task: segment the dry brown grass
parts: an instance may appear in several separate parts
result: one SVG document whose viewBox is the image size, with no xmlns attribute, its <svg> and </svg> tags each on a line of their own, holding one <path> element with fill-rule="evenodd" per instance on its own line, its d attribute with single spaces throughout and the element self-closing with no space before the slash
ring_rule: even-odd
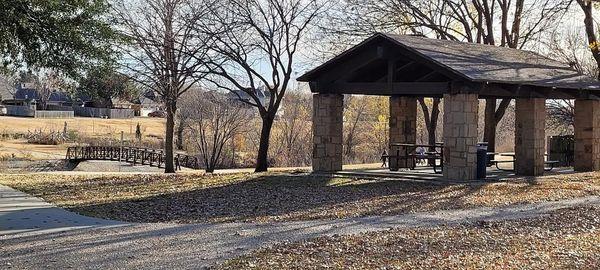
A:
<svg viewBox="0 0 600 270">
<path fill-rule="evenodd" d="M 156 118 L 111 119 L 87 118 L 81 117 L 66 119 L 46 119 L 0 116 L 0 133 L 7 134 L 27 134 L 28 131 L 40 130 L 51 131 L 62 131 L 65 122 L 67 121 L 68 129 L 77 131 L 80 136 L 93 137 L 111 137 L 118 138 L 122 130 L 129 136 L 134 136 L 137 123 L 140 123 L 144 136 L 160 137 L 164 137 L 164 130 L 165 119 Z"/>
<path fill-rule="evenodd" d="M 549 215 L 530 219 L 495 222 L 485 222 L 448 227 L 409 229 L 397 229 L 381 232 L 374 232 L 345 236 L 322 237 L 290 244 L 282 244 L 262 249 L 245 256 L 228 261 L 219 268 L 226 269 L 600 269 L 600 207 L 580 207 L 560 210 Z"/>
<path fill-rule="evenodd" d="M 89 215 L 120 220 L 147 222 L 178 222 L 183 223 L 213 221 L 225 222 L 236 221 L 283 221 L 339 218 L 378 215 L 391 215 L 434 210 L 470 208 L 484 206 L 496 206 L 554 200 L 594 195 L 600 195 L 600 173 L 583 173 L 540 177 L 535 180 L 519 179 L 508 182 L 442 185 L 431 183 L 419 183 L 397 180 L 380 180 L 348 178 L 334 178 L 307 174 L 267 173 L 263 174 L 234 174 L 218 175 L 184 174 L 173 176 L 155 174 L 145 175 L 96 176 L 48 174 L 29 175 L 0 175 L 0 183 L 19 189 L 71 210 Z"/>
<path fill-rule="evenodd" d="M 57 159 L 64 158 L 68 144 L 56 145 L 48 145 L 28 144 L 24 138 L 10 139 L 14 136 L 19 137 L 35 131 L 40 130 L 47 132 L 55 131 L 62 132 L 65 121 L 69 131 L 75 132 L 77 142 L 84 143 L 92 142 L 98 139 L 120 139 L 120 133 L 124 130 L 125 138 L 131 140 L 135 139 L 136 124 L 140 123 L 144 141 L 152 142 L 161 141 L 164 136 L 164 119 L 154 118 L 110 119 L 88 118 L 54 119 L 47 119 L 14 117 L 0 116 L 0 134 L 5 139 L 0 139 L 0 156 L 7 157 L 14 159 L 27 159 L 34 160 Z"/>
<path fill-rule="evenodd" d="M 0 141 L 0 156 L 12 157 L 10 159 L 17 159 L 32 160 L 55 159 L 60 159 L 65 157 L 66 149 L 68 146 L 68 144 L 56 145 L 48 145 L 30 144 L 24 139 L 20 139 L 16 140 L 8 140 Z"/>
</svg>

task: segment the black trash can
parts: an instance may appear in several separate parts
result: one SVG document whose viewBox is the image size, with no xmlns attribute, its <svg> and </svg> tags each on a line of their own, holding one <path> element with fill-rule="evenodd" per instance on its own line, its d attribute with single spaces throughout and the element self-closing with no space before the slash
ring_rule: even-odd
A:
<svg viewBox="0 0 600 270">
<path fill-rule="evenodd" d="M 488 161 L 487 150 L 487 146 L 488 144 L 486 142 L 482 142 L 477 144 L 477 175 L 477 179 L 485 179 L 486 177 L 486 170 Z"/>
</svg>

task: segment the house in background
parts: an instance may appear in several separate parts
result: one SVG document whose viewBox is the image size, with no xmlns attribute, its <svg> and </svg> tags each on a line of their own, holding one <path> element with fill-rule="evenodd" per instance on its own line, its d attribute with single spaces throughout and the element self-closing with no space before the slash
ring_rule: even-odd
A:
<svg viewBox="0 0 600 270">
<path fill-rule="evenodd" d="M 227 96 L 230 100 L 235 101 L 255 103 L 255 102 L 249 94 L 243 91 L 239 90 L 235 90 L 227 93 Z M 258 97 L 260 104 L 261 104 L 266 107 L 269 102 L 270 102 L 271 94 L 266 88 L 267 87 L 260 87 L 255 91 L 255 95 Z"/>
<path fill-rule="evenodd" d="M 236 103 L 253 108 L 246 102 L 255 103 L 251 96 L 245 92 L 240 90 L 234 90 L 236 91 L 231 91 L 224 95 L 233 103 Z M 261 105 L 267 108 L 271 98 L 271 93 L 266 89 L 267 88 L 263 86 L 259 87 L 255 93 Z M 275 116 L 278 117 L 282 117 L 284 114 L 284 108 L 279 108 Z M 258 110 L 253 110 L 257 115 L 258 117 Z"/>
<path fill-rule="evenodd" d="M 142 95 L 133 103 L 131 108 L 135 111 L 135 116 L 147 117 L 155 115 L 164 115 L 164 108 L 162 104 L 159 100 L 156 95 L 153 91 L 149 90 Z"/>
<path fill-rule="evenodd" d="M 73 103 L 72 99 L 68 93 L 57 89 L 49 90 L 48 93 L 42 93 L 36 89 L 34 84 L 30 83 L 20 83 L 22 84 L 17 84 L 15 93 L 13 98 L 16 100 L 26 100 L 30 101 L 32 100 L 36 101 L 38 110 L 69 110 L 68 107 L 72 107 Z"/>
<path fill-rule="evenodd" d="M 12 116 L 43 118 L 70 118 L 74 117 L 74 112 L 72 106 L 72 102 L 70 97 L 67 93 L 56 90 L 51 90 L 44 96 L 37 91 L 33 84 L 18 84 L 15 88 L 14 95 L 12 95 L 12 99 L 3 98 L 1 103 L 3 107 L 2 110 L 4 114 Z"/>
</svg>

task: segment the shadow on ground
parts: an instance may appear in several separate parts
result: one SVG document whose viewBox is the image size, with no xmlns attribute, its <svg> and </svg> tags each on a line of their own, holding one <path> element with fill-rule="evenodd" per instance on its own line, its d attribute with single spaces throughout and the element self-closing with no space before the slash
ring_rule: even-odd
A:
<svg viewBox="0 0 600 270">
<path fill-rule="evenodd" d="M 137 222 L 179 222 L 183 223 L 202 222 L 261 221 L 285 221 L 380 215 L 392 215 L 420 211 L 461 208 L 465 206 L 464 198 L 471 194 L 476 193 L 488 183 L 468 184 L 457 184 L 409 181 L 396 179 L 367 180 L 350 177 L 336 177 L 324 175 L 298 174 L 260 175 L 252 179 L 227 185 L 151 196 L 141 199 L 124 200 L 112 202 L 72 207 L 72 211 L 103 218 Z M 115 185 L 115 190 L 121 189 Z"/>
</svg>

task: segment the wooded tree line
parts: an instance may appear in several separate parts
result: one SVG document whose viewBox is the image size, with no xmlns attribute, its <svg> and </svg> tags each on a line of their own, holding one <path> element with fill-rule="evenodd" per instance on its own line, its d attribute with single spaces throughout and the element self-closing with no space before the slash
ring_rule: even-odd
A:
<svg viewBox="0 0 600 270">
<path fill-rule="evenodd" d="M 260 147 L 260 136 L 261 118 L 254 108 L 238 101 L 229 99 L 215 91 L 206 91 L 195 89 L 188 92 L 181 101 L 182 107 L 176 126 L 182 130 L 182 148 L 189 152 L 196 152 L 210 172 L 216 168 L 245 167 L 254 165 L 254 154 Z M 382 151 L 388 147 L 388 129 L 389 103 L 387 97 L 365 96 L 347 96 L 345 103 L 344 130 L 344 159 L 346 163 L 367 163 L 378 162 Z M 296 90 L 288 93 L 283 100 L 281 109 L 274 120 L 268 156 L 268 166 L 287 167 L 309 166 L 312 161 L 312 97 L 310 93 Z"/>
<path fill-rule="evenodd" d="M 379 31 L 422 35 L 434 38 L 471 42 L 522 49 L 532 49 L 558 57 L 584 72 L 597 77 L 600 60 L 599 44 L 596 36 L 597 26 L 593 16 L 595 4 L 588 0 L 561 1 L 556 0 L 345 0 L 334 3 L 318 0 L 124 0 L 53 1 L 6 0 L 3 4 L 3 20 L 0 24 L 0 50 L 5 70 L 44 68 L 55 70 L 73 80 L 85 77 L 97 66 L 107 66 L 127 77 L 140 87 L 154 91 L 166 109 L 167 124 L 165 138 L 166 172 L 173 172 L 174 137 L 185 132 L 183 124 L 176 128 L 177 116 L 183 114 L 181 104 L 187 92 L 196 87 L 233 93 L 247 106 L 255 111 L 259 120 L 251 130 L 245 133 L 256 153 L 254 165 L 257 171 L 265 171 L 269 165 L 311 162 L 299 149 L 309 149 L 309 125 L 301 119 L 309 115 L 302 106 L 291 106 L 278 116 L 299 72 L 316 65 L 314 61 L 307 65 L 307 60 L 323 59 L 339 52 L 367 36 Z M 382 111 L 387 100 L 365 97 L 346 97 L 344 153 L 348 162 L 367 160 L 359 155 L 371 156 L 387 145 L 385 133 L 386 112 Z M 229 127 L 230 134 L 217 134 L 214 129 L 227 122 L 207 114 L 210 110 L 200 109 L 187 128 L 196 133 L 195 140 L 202 134 L 212 135 L 213 142 L 235 142 L 237 128 Z M 494 150 L 498 124 L 510 106 L 510 100 L 486 99 L 483 138 Z M 441 110 L 439 99 L 419 99 L 423 126 L 429 135 L 426 140 L 431 144 L 435 142 Z M 585 33 L 585 42 L 575 41 L 576 47 L 563 46 L 569 36 L 563 23 L 574 14 L 582 20 L 573 33 Z M 558 101 L 550 109 L 551 114 L 569 108 L 568 101 Z M 201 140 L 197 146 L 215 153 L 222 151 Z M 259 97 L 260 89 L 266 89 L 269 99 Z M 365 140 L 378 147 L 361 148 Z M 237 107 L 222 116 L 236 115 Z M 294 162 L 276 159 L 295 156 Z M 589 59 L 594 59 L 592 68 L 588 67 Z M 303 101 L 310 98 L 289 96 Z M 374 131 L 363 135 L 361 130 Z M 583 46 L 585 51 L 573 51 Z M 18 14 L 29 14 L 24 19 Z M 205 124 L 193 128 L 199 122 Z"/>
</svg>

